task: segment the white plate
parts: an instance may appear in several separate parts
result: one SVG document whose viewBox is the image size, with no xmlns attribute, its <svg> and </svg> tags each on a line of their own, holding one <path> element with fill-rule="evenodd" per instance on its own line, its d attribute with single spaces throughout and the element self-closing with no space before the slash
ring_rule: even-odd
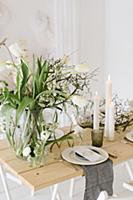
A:
<svg viewBox="0 0 133 200">
<path fill-rule="evenodd" d="M 58 129 L 56 129 L 54 134 L 50 136 L 52 137 L 49 138 L 49 141 L 56 139 L 55 138 L 58 139 L 64 135 L 64 132 L 62 130 Z M 56 137 L 54 137 L 54 136 L 55 136 Z"/>
<path fill-rule="evenodd" d="M 75 147 L 71 147 L 66 149 L 62 152 L 62 155 L 63 159 L 64 159 L 69 162 L 74 164 L 83 165 L 93 165 L 101 163 L 107 160 L 109 156 L 108 157 L 108 153 L 104 150 L 100 148 L 92 146 L 73 146 Z M 101 155 L 101 159 L 97 160 L 98 161 L 93 161 L 93 162 L 80 157 L 75 154 L 75 151 L 83 150 L 86 151 L 89 149 L 93 149 L 97 151 Z"/>
<path fill-rule="evenodd" d="M 133 130 L 132 130 L 128 132 L 127 132 L 125 136 L 126 138 L 132 142 L 133 142 Z"/>
</svg>

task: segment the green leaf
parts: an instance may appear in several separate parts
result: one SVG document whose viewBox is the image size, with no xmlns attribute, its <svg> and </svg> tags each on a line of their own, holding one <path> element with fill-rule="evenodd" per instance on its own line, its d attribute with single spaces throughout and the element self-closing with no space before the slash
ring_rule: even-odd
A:
<svg viewBox="0 0 133 200">
<path fill-rule="evenodd" d="M 22 78 L 21 91 L 22 94 L 22 89 L 23 91 L 28 81 L 29 77 L 29 71 L 28 67 L 26 63 L 23 62 L 25 61 L 21 61 L 21 67 L 23 79 Z"/>
<path fill-rule="evenodd" d="M 27 65 L 22 59 L 21 61 L 21 67 L 22 68 L 18 69 L 17 78 L 17 88 L 18 98 L 21 100 L 22 97 L 25 89 L 26 89 L 26 87 L 29 77 L 29 70 Z"/>
<path fill-rule="evenodd" d="M 22 114 L 26 107 L 33 103 L 34 100 L 32 98 L 25 96 L 19 105 L 19 106 L 16 113 L 16 124 L 17 124 Z"/>
<path fill-rule="evenodd" d="M 17 107 L 20 103 L 20 102 L 17 95 L 15 94 L 10 93 L 10 97 L 9 95 L 10 98 L 8 100 L 11 106 L 16 109 Z"/>
<path fill-rule="evenodd" d="M 16 83 L 17 94 L 19 101 L 21 98 L 21 91 L 22 77 L 21 71 L 19 68 L 17 72 Z"/>
<path fill-rule="evenodd" d="M 38 96 L 39 90 L 39 78 L 41 70 L 41 63 L 39 57 L 37 60 L 37 68 L 33 76 L 33 99 L 37 94 Z"/>
<path fill-rule="evenodd" d="M 9 92 L 8 88 L 5 87 L 3 90 L 3 97 L 5 102 L 8 100 L 9 96 Z"/>
<path fill-rule="evenodd" d="M 48 69 L 49 71 L 48 67 L 48 63 L 45 61 L 44 60 L 44 64 L 43 64 L 41 72 L 39 78 L 38 83 L 39 81 L 39 92 L 43 91 L 42 90 L 42 83 L 46 81 L 48 76 Z"/>
<path fill-rule="evenodd" d="M 42 68 L 42 63 L 41 65 L 42 61 L 42 57 L 41 57 L 37 59 L 37 65 L 38 69 L 37 67 L 38 73 L 38 75 L 40 75 Z"/>
</svg>

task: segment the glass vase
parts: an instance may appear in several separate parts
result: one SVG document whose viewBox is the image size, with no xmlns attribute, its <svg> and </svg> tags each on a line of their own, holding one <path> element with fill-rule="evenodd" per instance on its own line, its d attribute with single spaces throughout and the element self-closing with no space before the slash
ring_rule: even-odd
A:
<svg viewBox="0 0 133 200">
<path fill-rule="evenodd" d="M 46 150 L 46 145 L 47 137 L 45 138 L 41 138 L 41 133 L 45 131 L 45 125 L 43 117 L 43 111 L 41 110 L 30 110 L 28 109 L 24 111 L 19 119 L 17 124 L 15 123 L 16 117 L 16 111 L 13 111 L 10 120 L 6 126 L 6 134 L 9 142 L 15 152 L 17 157 L 22 159 L 27 160 L 33 164 L 31 165 L 38 165 L 36 166 L 42 165 L 44 156 L 45 158 Z"/>
</svg>

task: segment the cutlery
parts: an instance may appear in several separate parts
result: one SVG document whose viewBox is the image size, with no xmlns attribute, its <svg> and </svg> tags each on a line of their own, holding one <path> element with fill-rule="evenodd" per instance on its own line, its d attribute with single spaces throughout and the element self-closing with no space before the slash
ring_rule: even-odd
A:
<svg viewBox="0 0 133 200">
<path fill-rule="evenodd" d="M 114 153 L 107 152 L 109 156 L 116 159 L 117 157 L 118 156 Z M 91 150 L 100 155 L 101 155 L 99 151 L 98 153 L 98 151 L 94 149 L 89 149 Z"/>
<path fill-rule="evenodd" d="M 116 159 L 119 157 L 114 153 L 112 153 L 108 152 L 108 155 L 113 158 Z"/>
<path fill-rule="evenodd" d="M 118 158 L 116 154 L 114 153 L 107 152 L 109 153 L 107 154 L 111 157 L 116 159 L 117 158 Z M 94 149 L 89 149 L 96 153 L 100 155 L 101 155 L 100 152 Z"/>
<path fill-rule="evenodd" d="M 100 152 L 94 149 L 89 148 L 89 150 L 90 150 L 100 155 L 101 155 Z"/>
<path fill-rule="evenodd" d="M 90 161 L 90 160 L 86 158 L 77 152 L 75 152 L 75 155 L 83 159 L 84 160 Z"/>
<path fill-rule="evenodd" d="M 133 142 L 126 137 L 122 138 L 128 143 L 133 144 Z"/>
</svg>

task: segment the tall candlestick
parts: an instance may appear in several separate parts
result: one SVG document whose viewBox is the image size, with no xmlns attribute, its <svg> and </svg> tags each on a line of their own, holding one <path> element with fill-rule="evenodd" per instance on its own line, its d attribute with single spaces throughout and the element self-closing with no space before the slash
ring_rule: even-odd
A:
<svg viewBox="0 0 133 200">
<path fill-rule="evenodd" d="M 106 92 L 105 96 L 106 94 L 105 102 L 106 100 L 105 105 L 105 124 L 104 133 L 105 137 L 108 137 L 109 135 L 109 106 L 112 100 L 112 81 L 110 79 L 110 75 L 108 75 L 108 80 L 106 82 Z"/>
<path fill-rule="evenodd" d="M 114 140 L 115 125 L 114 114 L 114 104 L 112 101 L 109 106 L 109 134 L 108 139 L 110 140 Z"/>
<path fill-rule="evenodd" d="M 99 97 L 97 92 L 96 91 L 94 98 L 94 114 L 93 125 L 93 129 L 97 129 L 98 131 L 99 127 L 99 107 L 100 97 Z"/>
</svg>

